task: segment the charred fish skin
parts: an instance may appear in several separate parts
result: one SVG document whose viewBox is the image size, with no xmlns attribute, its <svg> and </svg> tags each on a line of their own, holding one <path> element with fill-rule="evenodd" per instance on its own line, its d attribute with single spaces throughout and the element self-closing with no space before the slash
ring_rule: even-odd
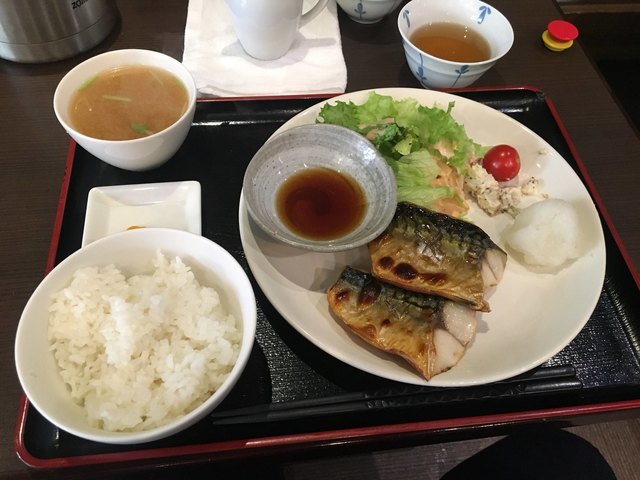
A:
<svg viewBox="0 0 640 480">
<path fill-rule="evenodd" d="M 433 314 L 441 309 L 444 299 L 439 297 L 421 294 L 400 288 L 378 281 L 371 275 L 348 266 L 343 271 L 339 280 L 350 287 L 354 287 L 359 293 L 358 300 L 358 304 L 362 306 L 369 306 L 379 301 L 384 302 L 387 307 L 399 316 L 411 315 L 411 310 L 415 308 L 420 311 L 424 310 L 426 314 L 423 318 L 430 322 Z"/>
<path fill-rule="evenodd" d="M 336 282 L 327 292 L 328 303 L 333 314 L 362 339 L 377 348 L 403 358 L 424 378 L 428 380 L 435 375 L 451 368 L 461 359 L 467 346 L 475 333 L 475 312 L 469 308 L 455 306 L 459 310 L 453 315 L 448 314 L 452 302 L 443 298 L 411 292 L 380 281 L 369 274 L 347 266 Z M 457 322 L 467 328 L 463 340 L 448 332 L 446 325 L 452 321 Z"/>
<path fill-rule="evenodd" d="M 484 298 L 485 289 L 499 281 L 507 259 L 506 254 L 479 226 L 405 202 L 400 202 L 393 219 L 386 231 L 368 244 L 374 276 L 400 287 L 423 293 L 438 295 L 468 304 L 474 309 L 487 312 L 491 310 Z M 489 257 L 492 261 L 492 269 L 482 268 Z M 490 285 L 487 272 L 491 273 Z"/>
</svg>

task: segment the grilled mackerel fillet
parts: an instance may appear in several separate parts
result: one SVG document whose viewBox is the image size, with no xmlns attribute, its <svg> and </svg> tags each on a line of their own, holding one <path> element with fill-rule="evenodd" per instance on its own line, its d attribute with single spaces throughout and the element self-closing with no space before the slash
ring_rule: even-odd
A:
<svg viewBox="0 0 640 480">
<path fill-rule="evenodd" d="M 401 201 L 387 230 L 368 244 L 372 265 L 372 272 L 375 277 L 392 284 L 412 291 L 442 296 L 465 304 L 476 310 L 487 312 L 491 309 L 484 298 L 486 288 L 496 285 L 501 280 L 507 260 L 507 254 L 491 240 L 481 228 L 471 223 Z"/>
<path fill-rule="evenodd" d="M 362 339 L 385 352 L 401 356 L 423 377 L 428 380 L 439 373 L 446 371 L 458 363 L 475 334 L 476 326 L 476 312 L 468 307 L 443 298 L 407 291 L 379 281 L 369 274 L 347 266 L 336 282 L 327 292 L 328 303 L 333 314 Z"/>
</svg>

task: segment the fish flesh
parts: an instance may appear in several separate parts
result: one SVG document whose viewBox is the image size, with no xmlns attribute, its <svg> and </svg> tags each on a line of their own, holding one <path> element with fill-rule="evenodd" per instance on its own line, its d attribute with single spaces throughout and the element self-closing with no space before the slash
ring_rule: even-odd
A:
<svg viewBox="0 0 640 480">
<path fill-rule="evenodd" d="M 490 307 L 485 298 L 485 290 L 498 284 L 503 275 L 508 256 L 479 226 L 405 202 L 399 202 L 395 215 L 387 229 L 368 245 L 372 266 L 372 274 L 381 280 L 412 291 L 442 296 L 466 304 L 477 311 L 490 312 Z"/>
<path fill-rule="evenodd" d="M 476 326 L 476 311 L 456 302 L 440 297 L 411 292 L 378 280 L 369 273 L 347 266 L 334 284 L 327 290 L 327 297 L 331 312 L 357 335 L 376 348 L 403 358 L 426 380 L 455 366 L 462 357 L 475 336 Z"/>
</svg>

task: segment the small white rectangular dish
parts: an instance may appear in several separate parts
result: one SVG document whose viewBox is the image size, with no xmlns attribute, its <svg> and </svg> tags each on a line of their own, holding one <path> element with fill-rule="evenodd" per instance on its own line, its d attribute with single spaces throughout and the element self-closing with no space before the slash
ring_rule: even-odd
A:
<svg viewBox="0 0 640 480">
<path fill-rule="evenodd" d="M 157 227 L 174 228 L 201 235 L 201 184 L 196 181 L 171 182 L 95 187 L 89 191 L 82 242 L 82 247 L 107 235 L 137 227 Z"/>
</svg>

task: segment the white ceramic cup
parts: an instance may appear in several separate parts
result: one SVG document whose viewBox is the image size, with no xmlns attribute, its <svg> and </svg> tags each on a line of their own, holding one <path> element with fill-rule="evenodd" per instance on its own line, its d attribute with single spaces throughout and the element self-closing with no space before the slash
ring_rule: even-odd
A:
<svg viewBox="0 0 640 480">
<path fill-rule="evenodd" d="M 273 60 L 281 57 L 287 53 L 294 41 L 299 28 L 315 18 L 327 4 L 329 0 L 318 0 L 312 8 L 303 14 L 303 0 L 225 0 L 231 14 L 235 31 L 240 43 L 247 54 L 259 60 Z"/>
</svg>

